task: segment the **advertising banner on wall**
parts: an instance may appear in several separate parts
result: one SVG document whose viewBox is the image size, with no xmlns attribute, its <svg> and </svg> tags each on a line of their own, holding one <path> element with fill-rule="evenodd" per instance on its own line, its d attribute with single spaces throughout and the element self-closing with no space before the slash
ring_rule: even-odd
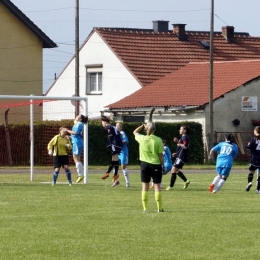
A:
<svg viewBox="0 0 260 260">
<path fill-rule="evenodd" d="M 255 96 L 242 96 L 242 111 L 258 111 L 258 106 L 257 97 Z"/>
</svg>

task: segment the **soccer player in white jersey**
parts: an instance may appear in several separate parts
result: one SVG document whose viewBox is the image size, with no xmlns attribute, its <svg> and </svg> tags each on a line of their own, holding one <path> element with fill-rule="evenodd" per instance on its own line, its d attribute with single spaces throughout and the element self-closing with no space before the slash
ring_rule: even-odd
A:
<svg viewBox="0 0 260 260">
<path fill-rule="evenodd" d="M 209 187 L 208 190 L 213 193 L 217 193 L 221 187 L 225 184 L 226 181 L 229 176 L 233 164 L 233 160 L 238 154 L 238 148 L 236 144 L 234 142 L 234 138 L 232 134 L 226 134 L 225 137 L 225 142 L 221 142 L 215 146 L 210 150 L 209 159 L 210 159 L 214 151 L 215 152 L 219 152 L 218 157 L 217 155 L 216 170 L 218 175 L 215 177 L 212 183 Z"/>
<path fill-rule="evenodd" d="M 129 174 L 127 167 L 128 161 L 128 146 L 127 146 L 129 142 L 128 138 L 124 131 L 123 132 L 123 127 L 121 123 L 117 123 L 116 126 L 116 127 L 118 130 L 120 132 L 123 145 L 122 149 L 119 155 L 118 156 L 120 166 L 121 164 L 122 169 L 126 184 L 126 187 L 128 188 L 130 187 L 130 183 Z"/>
<path fill-rule="evenodd" d="M 256 170 L 260 171 L 260 126 L 256 126 L 254 129 L 254 137 L 252 138 L 251 139 L 247 146 L 247 150 L 248 149 L 251 151 L 250 162 L 248 178 L 248 184 L 246 188 L 246 191 L 249 191 L 252 186 L 253 176 Z M 260 177 L 258 174 L 256 194 L 257 193 L 260 193 Z"/>
<path fill-rule="evenodd" d="M 73 157 L 75 164 L 78 176 L 77 177 L 76 183 L 78 183 L 84 179 L 83 170 L 83 166 L 81 161 L 81 157 L 83 150 L 83 131 L 84 123 L 85 125 L 88 121 L 88 117 L 80 114 L 75 118 L 74 123 L 72 130 L 65 129 L 70 135 L 71 133 L 72 144 L 73 146 L 72 147 Z"/>
</svg>

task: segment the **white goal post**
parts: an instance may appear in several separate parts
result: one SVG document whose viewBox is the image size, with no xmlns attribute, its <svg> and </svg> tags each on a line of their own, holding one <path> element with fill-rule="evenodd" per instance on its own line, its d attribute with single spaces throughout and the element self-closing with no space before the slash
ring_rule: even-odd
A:
<svg viewBox="0 0 260 260">
<path fill-rule="evenodd" d="M 30 110 L 30 118 L 29 116 L 30 124 L 30 180 L 33 181 L 34 179 L 34 141 L 35 143 L 34 136 L 34 110 L 35 100 L 42 101 L 43 104 L 47 101 L 55 101 L 48 104 L 46 103 L 47 107 L 52 105 L 54 109 L 58 108 L 59 106 L 57 102 L 64 101 L 72 101 L 68 103 L 70 111 L 70 118 L 64 118 L 73 120 L 75 117 L 75 101 L 81 101 L 83 105 L 80 108 L 80 114 L 87 116 L 88 114 L 88 101 L 87 97 L 78 97 L 72 96 L 74 97 L 56 96 L 36 96 L 32 95 L 28 96 L 16 95 L 0 95 L 0 100 L 7 102 L 9 100 L 26 100 L 29 102 Z M 84 184 L 88 183 L 88 124 L 84 124 L 84 151 L 83 155 L 84 163 Z M 48 120 L 48 117 L 44 114 L 44 110 L 43 108 L 42 120 Z M 55 115 L 55 112 L 52 112 L 51 115 Z M 51 118 L 50 120 L 56 120 Z"/>
</svg>

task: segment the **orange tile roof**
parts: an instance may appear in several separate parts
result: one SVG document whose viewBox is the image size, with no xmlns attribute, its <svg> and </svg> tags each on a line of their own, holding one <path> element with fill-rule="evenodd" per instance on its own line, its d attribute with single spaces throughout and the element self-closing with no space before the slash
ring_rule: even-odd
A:
<svg viewBox="0 0 260 260">
<path fill-rule="evenodd" d="M 179 68 L 184 66 L 190 62 L 194 62 L 209 61 L 210 54 L 210 50 L 203 47 L 200 41 L 210 42 L 210 36 L 209 32 L 204 32 L 186 31 L 187 40 L 179 40 L 174 31 L 162 32 L 155 32 L 150 29 L 104 28 L 94 28 L 94 31 L 98 33 L 122 62 L 136 78 L 143 87 Z M 260 59 L 260 37 L 252 37 L 247 33 L 234 33 L 234 42 L 229 44 L 220 32 L 214 32 L 214 61 L 221 61 L 249 59 Z"/>
<path fill-rule="evenodd" d="M 112 104 L 105 106 L 110 109 L 116 109 L 144 107 L 167 107 L 190 106 L 202 106 L 209 102 L 209 62 L 192 62 L 187 65 L 159 79 L 128 96 Z M 219 62 L 214 62 L 214 79 L 213 84 L 214 86 L 213 99 L 216 99 L 250 81 L 260 76 L 260 59 L 258 60 L 227 61 Z"/>
</svg>

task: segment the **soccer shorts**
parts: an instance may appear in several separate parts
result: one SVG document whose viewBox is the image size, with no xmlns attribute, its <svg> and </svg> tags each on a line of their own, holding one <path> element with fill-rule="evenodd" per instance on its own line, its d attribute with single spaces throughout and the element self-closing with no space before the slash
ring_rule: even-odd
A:
<svg viewBox="0 0 260 260">
<path fill-rule="evenodd" d="M 216 170 L 218 174 L 219 175 L 227 177 L 229 176 L 231 169 L 232 168 L 222 167 L 216 167 Z"/>
<path fill-rule="evenodd" d="M 53 156 L 53 164 L 54 168 L 57 168 L 64 167 L 64 165 L 69 165 L 69 159 L 68 155 L 59 155 L 61 156 L 57 155 L 59 156 Z"/>
<path fill-rule="evenodd" d="M 119 164 L 122 165 L 127 165 L 128 163 L 128 156 L 122 151 L 121 151 L 118 157 L 119 159 Z"/>
<path fill-rule="evenodd" d="M 184 163 L 181 159 L 177 158 L 176 159 L 173 165 L 175 167 L 178 169 L 182 169 L 184 165 Z"/>
<path fill-rule="evenodd" d="M 159 165 L 156 165 L 144 162 L 141 162 L 141 167 L 140 165 L 141 173 L 141 182 L 148 183 L 151 181 L 151 177 L 153 181 L 153 183 L 157 184 L 161 183 L 162 179 L 162 167 L 159 163 Z"/>
<path fill-rule="evenodd" d="M 83 149 L 83 145 L 75 144 L 73 144 L 72 149 L 72 151 L 73 155 L 80 156 L 82 155 Z"/>
<path fill-rule="evenodd" d="M 120 154 L 120 153 L 122 149 L 121 147 L 118 147 L 114 145 L 113 145 L 109 146 L 112 156 L 113 155 Z"/>
<path fill-rule="evenodd" d="M 257 169 L 260 170 L 260 166 L 257 166 L 250 164 L 249 169 L 251 171 L 256 171 Z"/>
</svg>

